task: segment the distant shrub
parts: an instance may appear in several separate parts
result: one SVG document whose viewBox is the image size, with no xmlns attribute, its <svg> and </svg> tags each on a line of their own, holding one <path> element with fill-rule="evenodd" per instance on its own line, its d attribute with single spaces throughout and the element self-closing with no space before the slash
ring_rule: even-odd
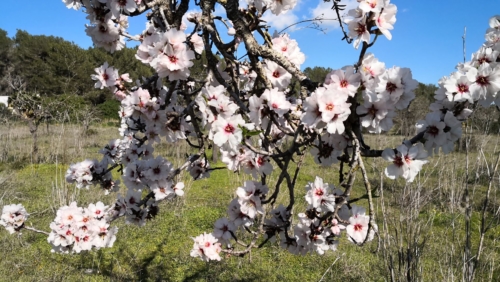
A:
<svg viewBox="0 0 500 282">
<path fill-rule="evenodd" d="M 120 105 L 120 102 L 116 100 L 108 100 L 98 105 L 97 106 L 100 112 L 100 117 L 101 119 L 105 119 L 118 120 L 118 113 Z"/>
</svg>

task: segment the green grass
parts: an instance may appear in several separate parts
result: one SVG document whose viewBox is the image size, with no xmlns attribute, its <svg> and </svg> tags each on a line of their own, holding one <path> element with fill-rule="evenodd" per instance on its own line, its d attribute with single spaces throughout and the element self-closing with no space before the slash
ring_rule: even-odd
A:
<svg viewBox="0 0 500 282">
<path fill-rule="evenodd" d="M 422 244 L 419 275 L 425 280 L 436 281 L 456 280 L 460 280 L 464 237 L 464 215 L 460 207 L 464 180 L 464 154 L 456 153 L 446 156 L 434 156 L 414 184 L 407 185 L 401 180 L 379 182 L 386 164 L 381 160 L 365 160 L 374 188 L 383 185 L 383 198 L 375 194 L 377 222 L 385 240 L 391 244 L 377 251 L 378 239 L 361 248 L 352 244 L 343 236 L 338 250 L 324 255 L 310 254 L 303 256 L 291 255 L 272 242 L 244 257 L 223 257 L 221 262 L 204 262 L 188 255 L 194 243 L 191 238 L 212 230 L 213 224 L 218 218 L 226 216 L 227 205 L 235 195 L 235 189 L 249 177 L 224 170 L 213 171 L 210 179 L 192 181 L 185 174 L 186 193 L 184 197 L 161 203 L 159 215 L 141 228 L 125 224 L 123 218 L 115 222 L 119 229 L 114 247 L 71 255 L 51 253 L 45 236 L 26 231 L 20 237 L 0 230 L 0 247 L 3 258 L 0 262 L 0 281 L 276 281 L 318 281 L 324 275 L 324 281 L 384 281 L 389 279 L 386 257 L 391 256 L 397 261 L 399 255 L 404 254 L 413 241 Z M 75 200 L 82 206 L 92 202 L 101 201 L 109 205 L 113 203 L 115 195 L 106 196 L 95 187 L 79 190 L 64 182 L 64 174 L 69 164 L 86 158 L 98 158 L 97 150 L 116 134 L 107 128 L 95 128 L 99 135 L 83 137 L 78 143 L 64 135 L 57 147 L 45 147 L 44 156 L 57 155 L 66 156 L 63 162 L 47 156 L 42 164 L 32 164 L 27 157 L 13 155 L 0 166 L 0 204 L 22 203 L 31 214 L 27 224 L 47 232 L 58 207 Z M 492 194 L 492 210 L 487 216 L 493 223 L 485 239 L 485 250 L 477 273 L 479 281 L 500 278 L 498 262 L 500 258 L 500 228 L 494 212 L 498 205 L 498 182 Z M 306 207 L 304 186 L 318 175 L 329 183 L 338 185 L 338 171 L 337 167 L 323 168 L 318 166 L 308 157 L 297 180 L 295 215 Z M 487 187 L 484 176 L 468 182 L 473 195 L 474 211 L 472 221 L 473 236 L 472 243 L 476 249 L 479 241 L 477 234 L 480 218 L 479 210 Z M 187 147 L 160 145 L 156 151 L 180 165 Z M 380 148 L 400 142 L 400 137 L 373 136 L 369 141 Z M 29 148 L 29 135 L 18 134 L 14 143 L 10 138 L 10 151 L 21 153 L 22 142 Z M 358 176 L 351 198 L 364 196 L 362 181 Z M 484 164 L 475 164 L 478 152 L 470 154 L 471 166 L 469 172 L 480 170 Z M 495 150 L 494 144 L 488 143 L 485 148 L 487 160 L 491 163 Z M 417 211 L 408 209 L 407 201 L 418 198 L 422 201 Z M 288 194 L 283 186 L 278 202 L 288 204 Z M 45 135 L 41 137 L 50 144 L 53 137 Z M 387 221 L 388 230 L 384 233 L 384 217 Z M 358 204 L 367 207 L 366 200 L 361 200 Z M 276 181 L 276 170 L 269 179 Z M 382 202 L 387 212 L 382 213 Z M 75 129 L 66 128 L 66 133 Z"/>
</svg>

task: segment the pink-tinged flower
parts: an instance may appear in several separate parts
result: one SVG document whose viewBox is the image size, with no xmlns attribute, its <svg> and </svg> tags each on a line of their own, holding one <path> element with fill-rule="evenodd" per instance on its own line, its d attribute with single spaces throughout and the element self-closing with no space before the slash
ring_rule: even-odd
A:
<svg viewBox="0 0 500 282">
<path fill-rule="evenodd" d="M 330 193 L 331 189 L 328 183 L 324 183 L 322 178 L 316 176 L 314 183 L 309 182 L 306 186 L 307 193 L 305 197 L 306 201 L 311 205 L 309 206 L 316 209 L 319 211 L 323 211 L 322 206 L 326 209 L 325 210 L 333 211 L 335 206 L 334 199 L 333 195 Z"/>
<path fill-rule="evenodd" d="M 489 20 L 489 24 L 490 28 L 495 29 L 500 29 L 500 15 L 496 15 L 492 17 Z"/>
<path fill-rule="evenodd" d="M 116 81 L 119 77 L 118 75 L 118 71 L 113 68 L 114 67 L 109 67 L 107 62 L 106 62 L 100 67 L 95 69 L 96 74 L 91 75 L 91 79 L 96 80 L 95 86 L 93 87 L 97 88 L 102 89 L 105 87 L 114 87 L 116 83 Z"/>
<path fill-rule="evenodd" d="M 239 108 L 236 104 L 231 101 L 227 96 L 224 95 L 220 95 L 218 99 L 214 99 L 210 100 L 207 104 L 212 107 L 216 110 L 218 114 L 224 118 L 229 118 L 234 115 L 234 114 Z"/>
<path fill-rule="evenodd" d="M 216 260 L 220 262 L 221 258 L 219 254 L 221 251 L 221 245 L 218 241 L 212 234 L 208 234 L 204 233 L 204 234 L 198 236 L 192 239 L 194 240 L 193 248 L 189 254 L 193 257 L 199 257 L 203 260 L 207 262 L 211 260 Z"/>
<path fill-rule="evenodd" d="M 494 63 L 498 57 L 500 51 L 496 51 L 489 47 L 483 46 L 477 51 L 477 52 L 473 53 L 472 57 L 472 61 L 471 59 L 473 65 L 478 67 L 479 66 L 486 63 L 487 64 Z"/>
<path fill-rule="evenodd" d="M 304 113 L 302 114 L 301 121 L 310 128 L 315 128 L 322 120 L 322 114 L 319 108 L 318 99 L 319 95 L 317 91 L 314 91 L 310 96 L 305 99 L 304 104 Z"/>
<path fill-rule="evenodd" d="M 315 90 L 318 94 L 317 98 L 318 104 L 318 108 L 321 113 L 322 121 L 326 124 L 328 133 L 335 133 L 342 134 L 345 129 L 343 123 L 346 120 L 350 113 L 350 105 L 352 104 L 346 102 L 348 96 L 343 92 L 336 90 L 334 86 L 330 85 L 326 85 L 325 87 L 320 87 Z"/>
<path fill-rule="evenodd" d="M 269 109 L 275 112 L 281 117 L 290 110 L 291 106 L 291 104 L 286 98 L 285 94 L 282 92 L 277 89 L 279 88 L 274 88 L 270 90 L 266 89 L 260 98 L 263 104 L 268 105 Z"/>
<path fill-rule="evenodd" d="M 109 207 L 107 206 L 106 206 L 101 202 L 100 201 L 95 204 L 91 203 L 88 208 L 92 216 L 97 219 L 100 219 L 104 217 L 106 210 Z"/>
<path fill-rule="evenodd" d="M 369 53 L 364 56 L 361 67 L 357 69 L 361 75 L 361 79 L 362 83 L 366 88 L 370 87 L 378 76 L 385 72 L 385 64 L 377 60 L 372 53 Z"/>
<path fill-rule="evenodd" d="M 112 14 L 115 18 L 119 18 L 121 12 L 128 14 L 136 10 L 137 6 L 136 2 L 133 0 L 108 0 L 107 2 L 107 6 L 108 6 Z"/>
<path fill-rule="evenodd" d="M 384 34 L 388 40 L 392 40 L 392 35 L 389 30 L 391 30 L 394 28 L 393 26 L 396 21 L 396 19 L 395 15 L 397 12 L 397 7 L 393 4 L 386 4 L 384 7 L 382 12 L 375 16 L 375 21 L 377 26 L 382 34 Z"/>
<path fill-rule="evenodd" d="M 467 76 L 456 72 L 446 80 L 444 86 L 446 90 L 446 95 L 449 101 L 458 102 L 467 100 L 471 103 L 474 103 L 470 91 L 470 86 L 472 83 Z"/>
<path fill-rule="evenodd" d="M 253 222 L 246 214 L 241 211 L 241 206 L 238 198 L 234 198 L 230 203 L 228 207 L 227 213 L 230 221 L 234 223 L 236 227 L 237 226 L 250 226 Z"/>
<path fill-rule="evenodd" d="M 493 69 L 493 66 L 489 64 L 481 64 L 478 68 L 474 83 L 470 85 L 470 89 L 471 95 L 474 100 L 489 100 L 496 95 L 498 95 L 497 93 L 500 89 L 500 68 L 497 64 Z"/>
<path fill-rule="evenodd" d="M 238 113 L 238 115 L 231 117 L 227 119 L 220 117 L 213 123 L 211 129 L 214 133 L 213 138 L 214 143 L 219 146 L 225 146 L 234 151 L 242 140 L 242 131 L 239 127 L 244 125 L 245 123 L 242 117 Z"/>
<path fill-rule="evenodd" d="M 418 133 L 425 131 L 424 137 L 426 140 L 425 144 L 425 148 L 429 151 L 442 145 L 446 142 L 446 134 L 444 131 L 446 124 L 441 120 L 441 116 L 439 112 L 433 112 L 427 114 L 425 120 L 418 121 L 416 125 Z"/>
<path fill-rule="evenodd" d="M 162 157 L 158 156 L 154 159 L 146 160 L 145 166 L 145 170 L 143 172 L 144 178 L 145 178 L 151 181 L 157 181 L 162 179 L 166 179 L 173 170 L 173 165 L 168 161 Z"/>
<path fill-rule="evenodd" d="M 385 173 L 388 178 L 394 179 L 398 177 L 402 177 L 408 182 L 413 182 L 415 177 L 421 169 L 423 164 L 427 163 L 426 156 L 427 158 L 427 153 L 424 149 L 422 144 L 420 143 L 414 146 L 408 146 L 404 144 L 397 147 L 396 151 L 392 149 L 385 149 L 382 154 L 382 156 L 385 160 L 393 162 L 390 166 L 385 169 Z"/>
<path fill-rule="evenodd" d="M 85 30 L 87 35 L 91 37 L 93 42 L 96 47 L 101 47 L 108 51 L 112 53 L 125 47 L 124 37 L 120 35 L 120 30 L 118 26 L 109 18 L 111 17 L 107 17 L 103 22 L 98 22 L 94 25 L 87 25 Z"/>
<path fill-rule="evenodd" d="M 347 24 L 348 22 L 348 29 L 349 31 L 348 36 L 353 39 L 354 39 L 354 46 L 357 50 L 358 49 L 361 42 L 367 42 L 367 44 L 370 40 L 370 36 L 366 22 L 366 18 L 364 15 L 363 17 L 356 19 L 351 19 L 346 21 Z"/>
<path fill-rule="evenodd" d="M 211 85 L 210 85 L 203 87 L 201 90 L 201 92 L 206 99 L 207 101 L 218 100 L 219 97 L 224 96 L 225 91 L 226 91 L 223 85 L 220 85 L 215 87 Z"/>
<path fill-rule="evenodd" d="M 359 6 L 359 9 L 363 11 L 365 13 L 373 12 L 376 13 L 380 12 L 381 8 L 385 7 L 384 6 L 384 0 L 360 0 Z"/>
<path fill-rule="evenodd" d="M 237 194 L 239 199 L 242 200 L 246 200 L 251 198 L 254 194 L 256 190 L 256 182 L 252 181 L 245 181 L 244 186 L 242 187 L 238 187 L 237 191 L 236 189 L 236 194 Z"/>
<path fill-rule="evenodd" d="M 23 226 L 29 215 L 25 209 L 21 204 L 14 204 L 10 205 L 5 205 L 2 210 L 2 213 L 0 217 L 0 225 L 4 226 L 9 233 L 12 234 L 19 231 Z"/>
<path fill-rule="evenodd" d="M 269 60 L 265 60 L 264 69 L 265 72 L 267 77 L 273 86 L 274 87 L 283 90 L 287 88 L 289 84 L 292 77 L 292 75 L 285 70 L 285 69 L 274 62 Z"/>
<path fill-rule="evenodd" d="M 109 224 L 103 221 L 98 221 L 97 226 L 99 229 L 99 233 L 94 238 L 93 243 L 96 248 L 107 247 L 109 248 L 113 246 L 113 245 L 116 240 L 116 233 L 118 232 L 118 228 L 116 227 L 109 228 Z"/>
<path fill-rule="evenodd" d="M 360 73 L 354 73 L 354 69 L 352 66 L 348 66 L 343 69 L 339 70 L 335 70 L 326 75 L 325 84 L 330 84 L 340 91 L 352 97 L 354 96 L 356 92 L 360 85 Z"/>
<path fill-rule="evenodd" d="M 300 65 L 304 63 L 305 59 L 305 55 L 301 52 L 296 40 L 290 39 L 288 34 L 284 34 L 278 35 L 273 36 L 272 42 L 273 44 L 272 49 L 280 53 L 288 59 L 292 63 L 298 68 L 300 68 Z"/>
<path fill-rule="evenodd" d="M 64 206 L 60 208 L 57 212 L 55 221 L 65 225 L 72 225 L 81 220 L 83 216 L 82 213 L 82 208 L 78 207 L 76 202 L 72 202 L 69 206 Z"/>
<path fill-rule="evenodd" d="M 357 244 L 362 244 L 365 240 L 367 238 L 369 225 L 369 217 L 365 215 L 358 215 L 349 218 L 349 225 L 346 226 L 346 232 L 349 237 L 348 236 L 349 241 L 350 241 Z"/>
<path fill-rule="evenodd" d="M 195 33 L 191 36 L 190 41 L 193 45 L 194 51 L 199 54 L 203 54 L 202 53 L 204 49 L 204 44 L 202 38 L 196 33 Z"/>
<path fill-rule="evenodd" d="M 408 107 L 410 101 L 414 99 L 416 95 L 412 92 L 418 87 L 418 82 L 412 78 L 411 70 L 407 68 L 393 67 L 386 70 L 382 75 L 378 76 L 375 83 L 377 86 L 374 91 L 378 92 L 377 97 L 378 101 L 386 101 L 388 104 L 393 105 L 398 109 L 402 110 Z"/>
<path fill-rule="evenodd" d="M 247 199 L 238 198 L 238 202 L 240 205 L 240 211 L 248 217 L 252 219 L 259 213 L 260 214 L 264 214 L 264 209 L 262 206 L 261 202 L 260 197 L 256 195 L 252 195 Z"/>
<path fill-rule="evenodd" d="M 221 161 L 226 164 L 228 169 L 232 171 L 236 171 L 239 170 L 240 164 L 243 154 L 240 154 L 239 150 L 233 151 L 221 150 L 222 154 Z"/>
<path fill-rule="evenodd" d="M 183 196 L 184 194 L 184 190 L 183 190 L 185 186 L 183 182 L 179 182 L 175 184 L 173 188 L 174 191 L 177 196 Z"/>
<path fill-rule="evenodd" d="M 345 229 L 346 227 L 344 225 L 340 224 L 339 223 L 337 219 L 333 218 L 331 222 L 331 226 L 330 229 L 333 234 L 337 236 L 340 236 L 341 231 Z"/>
<path fill-rule="evenodd" d="M 154 192 L 156 202 L 170 197 L 174 194 L 174 192 L 172 188 L 172 182 L 165 179 L 157 181 L 151 183 L 150 185 L 150 189 Z"/>
<path fill-rule="evenodd" d="M 163 51 L 163 53 L 158 55 L 156 58 L 151 61 L 151 65 L 157 70 L 160 77 L 165 77 L 169 76 L 169 80 L 174 80 L 173 77 L 181 77 L 189 74 L 189 68 L 194 64 L 191 60 L 195 58 L 193 50 L 189 50 L 183 45 L 179 45 L 175 49 L 171 44 L 167 44 Z"/>
<path fill-rule="evenodd" d="M 222 242 L 226 242 L 227 243 L 233 238 L 231 233 L 236 231 L 236 227 L 233 222 L 231 222 L 226 218 L 220 218 L 215 222 L 214 227 L 213 236 L 218 239 Z"/>
<path fill-rule="evenodd" d="M 266 1 L 267 7 L 273 14 L 278 15 L 279 15 L 288 11 L 289 10 L 293 9 L 297 3 L 297 0 L 281 0 L 279 1 Z M 256 2 L 260 0 L 255 0 L 255 2 Z"/>
<path fill-rule="evenodd" d="M 370 133 L 379 133 L 383 131 L 388 131 L 393 125 L 392 119 L 396 114 L 392 108 L 387 103 L 381 102 L 370 102 L 365 99 L 365 103 L 357 107 L 356 113 L 361 116 L 361 122 L 362 126 L 367 128 Z"/>
</svg>

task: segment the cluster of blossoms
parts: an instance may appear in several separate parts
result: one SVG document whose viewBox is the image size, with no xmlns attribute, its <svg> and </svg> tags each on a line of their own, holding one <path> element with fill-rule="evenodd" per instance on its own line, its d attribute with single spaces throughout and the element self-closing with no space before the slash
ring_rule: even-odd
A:
<svg viewBox="0 0 500 282">
<path fill-rule="evenodd" d="M 265 219 L 264 225 L 267 238 L 272 240 L 279 239 L 280 246 L 291 253 L 304 255 L 310 252 L 321 254 L 328 250 L 336 250 L 343 229 L 352 243 L 361 244 L 373 240 L 377 227 L 376 225 L 370 226 L 370 218 L 365 212 L 364 208 L 353 205 L 349 207 L 343 204 L 335 214 L 336 200 L 343 195 L 343 191 L 323 182 L 320 177 L 316 177 L 315 181 L 306 185 L 307 192 L 305 198 L 309 205 L 305 213 L 298 214 L 299 223 L 293 227 L 293 234 L 291 234 L 291 212 L 282 205 L 270 212 L 271 217 Z M 251 226 L 255 221 L 256 213 L 263 214 L 261 203 L 262 198 L 267 192 L 268 188 L 264 185 L 254 181 L 246 181 L 244 187 L 239 187 L 237 191 L 238 198 L 232 201 L 228 210 L 228 218 L 220 218 L 214 225 L 214 231 L 210 234 L 205 233 L 195 238 L 191 256 L 200 258 L 206 261 L 211 260 L 220 260 L 221 244 L 231 248 L 231 240 L 236 239 L 235 235 L 238 228 Z"/>
<path fill-rule="evenodd" d="M 348 36 L 354 40 L 354 46 L 357 50 L 361 42 L 369 43 L 370 39 L 370 27 L 376 26 L 381 33 L 385 35 L 387 39 L 392 40 L 392 34 L 390 33 L 396 20 L 397 7 L 388 0 L 358 0 L 360 3 L 358 7 L 349 11 L 347 15 L 351 17 L 346 21 L 349 31 Z"/>
<path fill-rule="evenodd" d="M 7 205 L 3 207 L 2 213 L 0 219 L 0 225 L 4 226 L 9 233 L 12 234 L 21 230 L 24 225 L 24 223 L 27 219 L 29 215 L 25 209 L 21 204 L 14 204 L 10 205 Z"/>
<path fill-rule="evenodd" d="M 88 189 L 90 185 L 99 185 L 105 192 L 107 194 L 118 191 L 120 182 L 119 180 L 113 180 L 111 173 L 106 171 L 108 166 L 108 162 L 106 158 L 101 161 L 93 160 L 85 160 L 79 163 L 74 164 L 70 165 L 70 166 L 66 173 L 66 181 L 69 183 L 75 183 L 78 188 L 84 188 Z"/>
<path fill-rule="evenodd" d="M 363 141 L 353 127 L 358 124 L 371 133 L 387 132 L 392 128 L 396 110 L 404 110 L 415 97 L 414 91 L 418 84 L 409 69 L 397 67 L 388 68 L 372 54 L 367 52 L 358 64 L 331 71 L 320 86 L 305 95 L 296 95 L 292 82 L 292 68 L 299 69 L 306 59 L 295 40 L 286 35 L 275 34 L 264 46 L 290 63 L 291 68 L 268 58 L 258 62 L 237 62 L 225 56 L 226 70 L 219 64 L 209 69 L 206 80 L 201 83 L 192 78 L 189 70 L 197 54 L 201 54 L 207 44 L 197 32 L 213 19 L 197 12 L 187 16 L 199 28 L 187 36 L 184 23 L 177 29 L 151 19 L 142 35 L 131 38 L 141 41 L 135 58 L 155 69 L 157 76 L 128 88 L 131 79 L 106 63 L 92 76 L 96 88 L 109 88 L 120 102 L 120 139 L 113 140 L 101 151 L 102 161 L 88 160 L 71 165 L 66 174 L 67 181 L 81 188 L 99 184 L 106 193 L 119 190 L 118 181 L 111 179 L 111 169 L 121 167 L 123 185 L 128 189 L 123 197 L 120 193 L 111 209 L 101 203 L 83 209 L 73 203 L 58 210 L 48 240 L 56 251 L 75 252 L 114 245 L 117 228 L 110 228 L 110 222 L 124 215 L 128 223 L 141 226 L 158 213 L 158 201 L 184 195 L 184 184 L 173 179 L 185 168 L 194 179 L 208 178 L 212 169 L 204 153 L 204 142 L 209 140 L 219 147 L 223 161 L 229 170 L 247 173 L 253 177 L 235 190 L 236 197 L 230 202 L 226 217 L 215 221 L 213 232 L 195 237 L 191 255 L 206 261 L 221 260 L 220 252 L 233 250 L 233 240 L 239 242 L 236 235 L 259 225 L 270 241 L 278 239 L 281 247 L 295 254 L 336 250 L 341 235 L 344 231 L 350 241 L 360 245 L 373 239 L 378 227 L 364 208 L 348 204 L 349 193 L 326 183 L 319 177 L 306 186 L 307 211 L 298 214 L 298 224 L 291 226 L 293 199 L 289 207 L 280 205 L 265 216 L 265 204 L 275 200 L 287 166 L 282 160 L 288 151 L 292 155 L 308 145 L 316 163 L 326 166 L 337 163 L 342 156 L 351 156 L 368 147 L 357 145 L 354 138 Z M 402 177 L 409 182 L 414 180 L 428 156 L 441 150 L 446 153 L 452 150 L 454 143 L 461 135 L 461 122 L 471 114 L 468 105 L 477 102 L 485 106 L 500 105 L 500 69 L 498 65 L 500 50 L 500 16 L 491 20 L 485 43 L 469 62 L 459 65 L 455 73 L 442 79 L 429 114 L 415 125 L 424 145 L 408 141 L 396 148 L 382 150 L 379 155 L 391 163 L 384 172 L 390 178 Z M 80 9 L 83 5 L 90 21 L 86 31 L 96 45 L 111 52 L 123 48 L 128 23 L 126 15 L 147 8 L 142 0 L 62 0 L 68 8 Z M 360 6 L 348 12 L 348 36 L 353 39 L 355 49 L 362 45 L 365 51 L 372 34 L 383 34 L 390 39 L 398 8 L 388 0 L 358 0 Z M 186 164 L 177 169 L 166 158 L 154 155 L 154 145 L 163 140 L 170 144 L 184 139 L 191 144 L 190 139 L 198 138 L 199 154 L 190 156 Z M 258 12 L 258 17 L 268 10 L 277 15 L 293 8 L 297 1 L 248 0 L 249 8 L 240 10 L 241 14 Z M 0 223 L 12 233 L 21 229 L 28 214 L 21 205 L 4 206 Z M 272 158 L 283 170 L 274 192 L 268 199 L 269 188 L 266 183 L 273 170 Z M 228 26 L 228 34 L 234 37 L 234 51 L 240 41 L 234 28 Z M 290 149 L 281 147 L 286 135 L 295 139 Z M 266 89 L 259 88 L 258 80 Z"/>
<path fill-rule="evenodd" d="M 93 42 L 96 47 L 101 47 L 112 53 L 125 47 L 125 43 L 123 34 L 128 27 L 128 18 L 125 14 L 133 13 L 137 8 L 137 4 L 142 0 L 63 0 L 67 7 L 79 10 L 84 5 L 87 18 L 91 24 L 86 26 L 86 34 L 91 37 Z"/>
<path fill-rule="evenodd" d="M 72 202 L 69 206 L 63 206 L 57 212 L 56 217 L 50 225 L 51 231 L 47 240 L 53 246 L 53 251 L 66 253 L 70 252 L 74 252 L 78 253 L 85 250 L 90 250 L 94 247 L 98 249 L 105 247 L 112 247 L 116 239 L 117 227 L 110 227 L 109 222 L 108 206 L 105 206 L 101 201 L 95 204 L 91 204 L 86 208 L 78 207 L 76 202 Z"/>
<path fill-rule="evenodd" d="M 160 78 L 167 77 L 170 81 L 187 79 L 190 75 L 189 67 L 193 66 L 192 60 L 195 59 L 195 52 L 200 54 L 204 48 L 204 44 L 200 36 L 195 33 L 188 38 L 184 32 L 185 26 L 179 30 L 172 28 L 165 32 L 156 28 L 152 25 L 148 25 L 145 32 L 142 36 L 141 41 L 136 56 L 140 61 L 153 67 L 158 74 Z"/>
<path fill-rule="evenodd" d="M 437 152 L 441 148 L 443 152 L 448 153 L 453 149 L 454 142 L 460 138 L 462 131 L 460 123 L 468 117 L 473 111 L 466 107 L 473 103 L 478 103 L 484 107 L 489 107 L 492 105 L 500 106 L 500 67 L 499 62 L 500 56 L 500 44 L 498 44 L 498 37 L 500 34 L 498 23 L 500 17 L 496 16 L 490 20 L 490 29 L 487 30 L 486 41 L 480 49 L 472 55 L 472 60 L 457 66 L 457 71 L 447 77 L 443 77 L 439 82 L 439 87 L 434 96 L 436 100 L 430 107 L 432 112 L 427 115 L 424 120 L 419 121 L 417 125 L 418 130 L 425 134 L 425 148 L 431 153 Z"/>
<path fill-rule="evenodd" d="M 246 181 L 243 187 L 239 187 L 236 192 L 238 197 L 232 200 L 227 211 L 228 217 L 219 219 L 214 223 L 214 231 L 210 234 L 205 233 L 193 239 L 194 241 L 193 249 L 191 251 L 191 256 L 195 257 L 199 257 L 204 260 L 220 260 L 221 244 L 231 247 L 231 239 L 235 239 L 235 233 L 238 228 L 244 228 L 253 225 L 258 214 L 262 215 L 264 212 L 261 202 L 269 191 L 267 186 L 255 181 Z"/>
</svg>

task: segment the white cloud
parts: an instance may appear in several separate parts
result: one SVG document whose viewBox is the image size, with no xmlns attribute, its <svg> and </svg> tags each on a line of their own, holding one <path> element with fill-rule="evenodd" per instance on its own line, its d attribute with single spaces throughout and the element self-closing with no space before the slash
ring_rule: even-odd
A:
<svg viewBox="0 0 500 282">
<path fill-rule="evenodd" d="M 310 10 L 310 14 L 311 18 L 321 18 L 326 20 L 318 22 L 322 28 L 332 28 L 334 29 L 339 27 L 336 11 L 332 9 L 333 3 L 329 2 L 320 1 L 320 2 L 315 8 Z M 344 10 L 340 14 L 341 18 L 345 14 L 351 9 L 355 9 L 358 5 L 358 1 L 354 0 L 341 1 L 341 5 L 346 5 Z"/>
<path fill-rule="evenodd" d="M 261 19 L 265 20 L 270 27 L 276 29 L 278 32 L 287 27 L 293 24 L 298 22 L 299 20 L 298 16 L 296 15 L 291 11 L 287 11 L 287 12 L 278 16 L 275 15 L 267 11 Z M 289 29 L 286 31 L 291 31 L 290 29 L 294 30 L 293 29 L 293 27 Z"/>
</svg>

